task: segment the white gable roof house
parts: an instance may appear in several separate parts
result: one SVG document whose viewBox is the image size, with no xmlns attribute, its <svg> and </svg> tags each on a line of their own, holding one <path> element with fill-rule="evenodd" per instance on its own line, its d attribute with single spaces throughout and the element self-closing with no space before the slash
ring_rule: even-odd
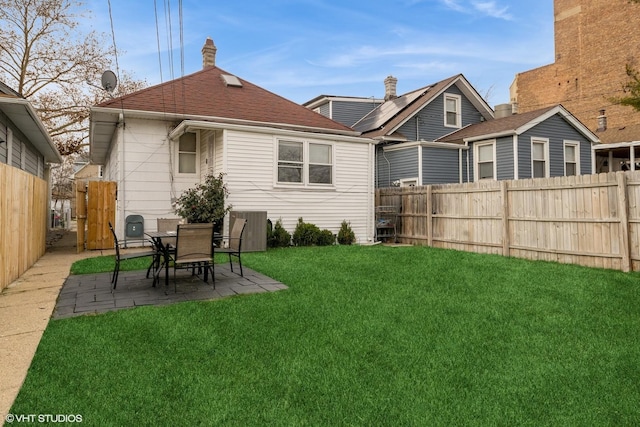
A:
<svg viewBox="0 0 640 427">
<path fill-rule="evenodd" d="M 156 229 L 156 218 L 175 217 L 175 200 L 186 190 L 202 182 L 207 175 L 223 173 L 233 211 L 265 211 L 272 222 L 282 219 L 284 228 L 293 234 L 298 218 L 337 233 L 343 220 L 350 222 L 359 244 L 373 240 L 373 211 L 374 141 L 360 136 L 359 132 L 220 69 L 215 64 L 216 47 L 209 37 L 203 46 L 203 70 L 94 106 L 91 111 L 90 150 L 92 163 L 103 165 L 104 180 L 117 182 L 116 230 L 122 234 L 128 215 L 142 215 L 145 231 Z M 229 221 L 225 219 L 224 234 L 228 234 Z"/>
</svg>

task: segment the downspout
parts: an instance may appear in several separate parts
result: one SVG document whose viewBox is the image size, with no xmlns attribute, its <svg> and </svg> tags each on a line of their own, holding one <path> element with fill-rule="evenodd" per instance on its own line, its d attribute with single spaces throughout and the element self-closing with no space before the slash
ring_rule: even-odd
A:
<svg viewBox="0 0 640 427">
<path fill-rule="evenodd" d="M 388 172 L 388 181 L 387 186 L 390 187 L 391 187 L 391 177 L 390 173 L 391 173 L 390 163 L 385 154 L 384 149 L 382 149 L 382 155 L 386 162 L 387 162 Z"/>
<path fill-rule="evenodd" d="M 372 141 L 369 145 L 369 158 L 370 178 L 368 181 L 369 192 L 368 212 L 367 217 L 366 236 L 367 242 L 372 243 L 375 237 L 374 235 L 375 209 L 375 193 L 376 189 L 374 184 L 375 174 L 375 154 L 376 144 Z"/>
<path fill-rule="evenodd" d="M 423 149 L 422 145 L 418 145 L 418 182 L 417 186 L 422 186 L 423 184 Z"/>
<path fill-rule="evenodd" d="M 470 150 L 469 146 L 468 141 L 465 141 L 465 145 L 467 148 L 466 152 L 467 154 L 466 158 L 467 168 L 467 182 L 474 182 L 471 180 L 470 173 Z"/>
<path fill-rule="evenodd" d="M 125 158 L 126 160 L 125 151 L 124 126 L 124 120 L 123 113 L 119 113 L 119 117 L 117 125 L 118 130 L 118 138 L 122 146 L 120 153 L 120 166 L 118 169 L 119 176 L 118 179 L 120 190 L 119 188 L 121 207 L 122 205 L 121 212 L 122 217 L 121 220 L 123 225 L 126 218 L 126 207 L 125 174 Z M 126 248 L 126 229 L 123 238 Z M 126 225 L 123 226 L 126 228 Z"/>
<path fill-rule="evenodd" d="M 459 150 L 459 183 L 463 184 L 463 151 L 461 147 Z"/>
<path fill-rule="evenodd" d="M 513 141 L 514 161 L 514 180 L 518 180 L 519 178 L 519 171 L 518 150 L 518 137 L 517 135 L 513 135 Z"/>
</svg>

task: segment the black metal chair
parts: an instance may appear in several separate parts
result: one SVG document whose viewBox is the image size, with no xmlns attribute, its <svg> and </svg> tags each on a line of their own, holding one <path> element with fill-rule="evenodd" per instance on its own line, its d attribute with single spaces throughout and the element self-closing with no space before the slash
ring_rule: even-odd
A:
<svg viewBox="0 0 640 427">
<path fill-rule="evenodd" d="M 242 237 L 246 224 L 246 219 L 236 219 L 233 225 L 232 229 L 228 238 L 229 239 L 228 248 L 216 248 L 215 251 L 217 253 L 227 253 L 229 257 L 229 261 L 232 273 L 233 271 L 232 255 L 233 256 L 237 257 L 240 268 L 240 274 L 243 278 L 243 272 L 241 260 Z"/>
<path fill-rule="evenodd" d="M 157 251 L 144 251 L 138 252 L 138 251 L 125 254 L 121 254 L 120 250 L 122 245 L 118 240 L 117 236 L 111 222 L 109 222 L 109 227 L 112 233 L 114 239 L 115 253 L 115 263 L 114 270 L 111 277 L 112 292 L 116 289 L 117 283 L 120 267 L 120 262 L 131 259 L 147 257 L 152 257 L 152 262 L 147 271 L 147 278 L 150 271 L 154 264 L 157 255 Z"/>
<path fill-rule="evenodd" d="M 215 279 L 213 267 L 214 245 L 213 247 L 214 230 L 214 223 L 196 224 L 178 224 L 177 229 L 175 252 L 173 256 L 174 272 L 174 287 L 177 292 L 176 277 L 176 269 L 191 269 L 195 272 L 196 267 L 199 271 L 204 267 L 204 281 L 208 283 L 208 272 L 211 271 L 213 286 L 215 290 Z"/>
</svg>

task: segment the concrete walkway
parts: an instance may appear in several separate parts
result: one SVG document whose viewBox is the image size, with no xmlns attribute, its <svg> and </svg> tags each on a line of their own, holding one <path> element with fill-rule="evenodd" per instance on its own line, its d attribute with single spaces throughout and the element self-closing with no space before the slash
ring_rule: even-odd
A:
<svg viewBox="0 0 640 427">
<path fill-rule="evenodd" d="M 69 276 L 70 267 L 75 261 L 90 257 L 113 254 L 113 250 L 76 253 L 76 232 L 61 233 L 36 264 L 0 294 L 0 424 L 4 423 L 5 419 L 23 383 L 38 345 L 50 318 L 62 318 L 88 314 L 93 314 L 145 305 L 158 305 L 190 300 L 216 299 L 232 295 L 275 291 L 288 288 L 284 285 L 245 267 L 243 277 L 231 272 L 227 264 L 215 266 L 216 288 L 186 271 L 179 272 L 177 292 L 174 288 L 172 279 L 167 290 L 163 284 L 154 288 L 150 285 L 152 280 L 145 277 L 147 271 L 120 272 L 117 288 L 113 294 L 110 289 L 110 273 L 91 275 Z"/>
<path fill-rule="evenodd" d="M 6 417 L 19 391 L 43 333 L 46 328 L 55 306 L 60 291 L 70 271 L 70 267 L 75 261 L 88 257 L 102 255 L 100 251 L 77 253 L 75 232 L 58 232 L 57 241 L 47 248 L 46 253 L 28 270 L 17 280 L 0 293 L 0 423 L 4 423 Z"/>
</svg>

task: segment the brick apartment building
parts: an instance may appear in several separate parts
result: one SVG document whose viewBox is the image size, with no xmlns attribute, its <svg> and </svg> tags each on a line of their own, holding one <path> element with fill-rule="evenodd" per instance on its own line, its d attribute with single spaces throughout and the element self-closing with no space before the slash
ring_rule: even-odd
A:
<svg viewBox="0 0 640 427">
<path fill-rule="evenodd" d="M 560 103 L 575 115 L 583 124 L 596 133 L 603 143 L 640 141 L 640 113 L 631 107 L 616 105 L 610 98 L 623 96 L 622 86 L 629 80 L 624 67 L 629 64 L 636 69 L 640 68 L 640 3 L 633 3 L 628 0 L 554 0 L 555 34 L 555 63 L 517 74 L 511 87 L 511 101 L 516 104 L 517 112 L 526 112 Z"/>
</svg>

